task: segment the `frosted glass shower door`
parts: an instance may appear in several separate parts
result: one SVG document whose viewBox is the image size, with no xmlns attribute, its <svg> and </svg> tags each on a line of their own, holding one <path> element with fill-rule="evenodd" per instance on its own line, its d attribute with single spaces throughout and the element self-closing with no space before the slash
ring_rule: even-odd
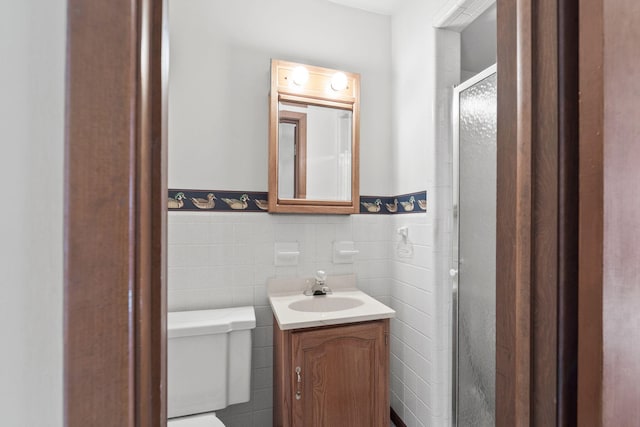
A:
<svg viewBox="0 0 640 427">
<path fill-rule="evenodd" d="M 454 221 L 453 287 L 454 317 L 453 322 L 454 364 L 454 425 L 461 426 L 486 427 L 495 426 L 495 303 L 496 203 L 496 138 L 497 78 L 494 66 L 455 88 L 454 94 Z"/>
</svg>

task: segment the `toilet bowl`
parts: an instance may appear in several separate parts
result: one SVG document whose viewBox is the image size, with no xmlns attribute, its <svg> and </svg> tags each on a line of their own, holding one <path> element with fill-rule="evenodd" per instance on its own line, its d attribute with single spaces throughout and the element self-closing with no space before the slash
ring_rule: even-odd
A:
<svg viewBox="0 0 640 427">
<path fill-rule="evenodd" d="M 223 309 L 174 312 L 168 313 L 167 344 L 167 359 L 168 427 L 223 427 L 224 425 L 216 416 L 214 411 L 222 409 L 232 404 L 247 402 L 250 397 L 251 357 L 252 345 L 251 330 L 256 326 L 254 307 L 236 307 Z"/>
</svg>

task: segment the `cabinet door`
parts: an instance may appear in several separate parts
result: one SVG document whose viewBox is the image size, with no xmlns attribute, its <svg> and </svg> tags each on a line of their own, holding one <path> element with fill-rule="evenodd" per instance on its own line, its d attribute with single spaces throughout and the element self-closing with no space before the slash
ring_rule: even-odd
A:
<svg viewBox="0 0 640 427">
<path fill-rule="evenodd" d="M 387 341 L 388 321 L 376 321 L 324 329 L 296 332 L 292 334 L 293 368 L 291 375 L 293 426 L 302 427 L 380 427 L 389 425 L 388 376 L 388 346 Z M 296 372 L 300 368 L 300 382 Z M 298 391 L 300 399 L 295 398 Z"/>
</svg>

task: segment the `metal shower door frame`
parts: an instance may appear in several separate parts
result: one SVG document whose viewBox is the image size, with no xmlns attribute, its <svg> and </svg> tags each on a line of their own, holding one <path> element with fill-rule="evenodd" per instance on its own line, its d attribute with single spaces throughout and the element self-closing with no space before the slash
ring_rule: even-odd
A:
<svg viewBox="0 0 640 427">
<path fill-rule="evenodd" d="M 459 395 L 458 386 L 458 328 L 459 314 L 458 309 L 459 297 L 458 293 L 459 247 L 459 180 L 460 142 L 459 138 L 460 114 L 460 94 L 476 84 L 497 73 L 497 63 L 491 66 L 453 88 L 452 117 L 452 198 L 453 203 L 452 244 L 451 266 L 449 272 L 451 279 L 451 300 L 452 304 L 451 331 L 452 364 L 451 369 L 452 380 L 451 385 L 452 394 L 451 399 L 451 427 L 458 427 L 458 399 Z"/>
</svg>

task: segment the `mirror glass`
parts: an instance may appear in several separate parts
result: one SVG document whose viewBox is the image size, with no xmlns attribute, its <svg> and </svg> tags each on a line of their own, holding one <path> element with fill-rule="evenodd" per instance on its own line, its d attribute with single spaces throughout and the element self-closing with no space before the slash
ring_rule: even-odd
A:
<svg viewBox="0 0 640 427">
<path fill-rule="evenodd" d="M 358 158 L 359 134 L 359 75 L 325 68 L 276 60 L 272 60 L 270 106 L 269 163 L 269 211 L 291 213 L 326 213 L 349 214 L 359 212 Z"/>
<path fill-rule="evenodd" d="M 279 106 L 278 183 L 278 197 L 328 201 L 332 200 L 347 201 L 351 200 L 352 111 L 343 109 L 287 102 L 280 102 Z"/>
</svg>

